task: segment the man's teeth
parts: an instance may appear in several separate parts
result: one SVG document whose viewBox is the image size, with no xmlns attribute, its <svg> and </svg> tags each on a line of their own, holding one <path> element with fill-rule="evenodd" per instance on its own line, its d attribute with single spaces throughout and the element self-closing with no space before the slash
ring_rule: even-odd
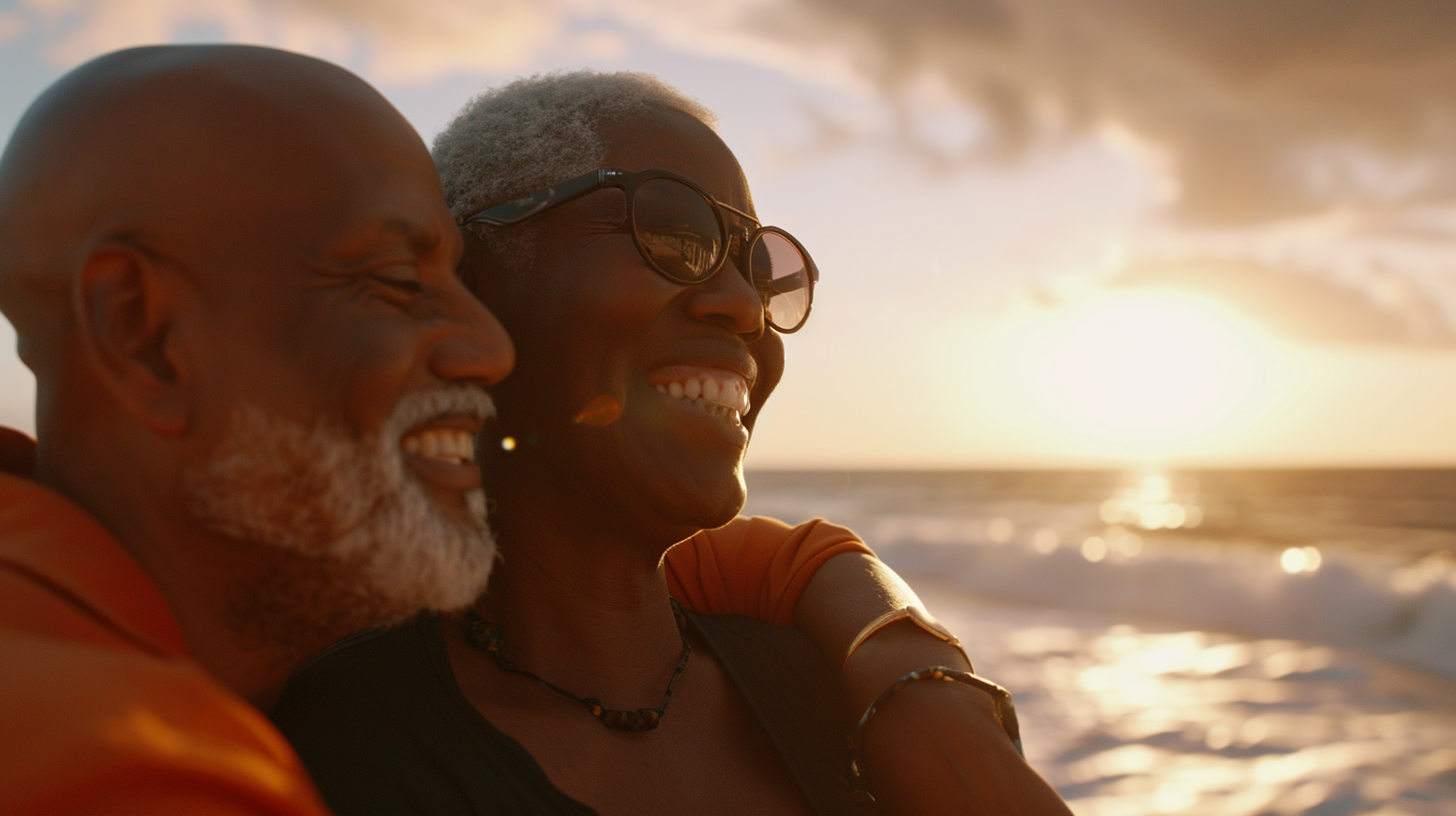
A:
<svg viewBox="0 0 1456 816">
<path fill-rule="evenodd" d="M 403 453 L 455 463 L 474 462 L 474 436 L 468 432 L 451 429 L 432 429 L 409 435 L 402 440 Z"/>
<path fill-rule="evenodd" d="M 675 399 L 683 400 L 715 416 L 731 419 L 735 423 L 741 422 L 741 416 L 750 408 L 745 383 L 738 380 L 719 381 L 711 378 L 690 378 L 683 382 L 672 382 L 655 386 L 658 391 Z"/>
</svg>

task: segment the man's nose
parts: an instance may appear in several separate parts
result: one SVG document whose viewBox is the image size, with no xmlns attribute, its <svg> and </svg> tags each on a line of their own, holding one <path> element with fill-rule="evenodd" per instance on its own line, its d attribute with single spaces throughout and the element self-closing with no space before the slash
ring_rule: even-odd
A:
<svg viewBox="0 0 1456 816">
<path fill-rule="evenodd" d="M 457 282 L 451 293 L 451 308 L 447 309 L 445 319 L 451 323 L 451 331 L 437 341 L 432 350 L 430 364 L 433 375 L 446 382 L 468 382 L 480 385 L 492 385 L 504 379 L 513 369 L 515 358 L 513 343 L 500 322 L 470 291 Z"/>
</svg>

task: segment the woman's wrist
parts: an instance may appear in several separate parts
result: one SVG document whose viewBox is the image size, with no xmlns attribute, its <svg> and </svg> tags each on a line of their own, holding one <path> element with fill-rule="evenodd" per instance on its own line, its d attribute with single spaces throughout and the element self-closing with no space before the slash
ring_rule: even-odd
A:
<svg viewBox="0 0 1456 816">
<path fill-rule="evenodd" d="M 993 696 L 979 688 L 958 682 L 913 682 L 891 696 L 864 726 L 859 764 L 879 812 L 888 816 L 917 816 L 928 813 L 1005 813 L 1068 816 L 1069 811 L 1051 787 L 1024 761 L 998 719 Z"/>
<path fill-rule="evenodd" d="M 850 768 L 852 780 L 861 790 L 869 791 L 869 784 L 865 774 L 864 753 L 866 731 L 877 713 L 908 688 L 921 684 L 957 683 L 985 693 L 993 703 L 992 717 L 1020 754 L 1021 750 L 1019 727 L 1010 694 L 1003 687 L 969 672 L 959 671 L 940 666 L 933 666 L 909 672 L 887 687 L 863 713 L 853 731 L 850 750 L 851 760 Z"/>
</svg>

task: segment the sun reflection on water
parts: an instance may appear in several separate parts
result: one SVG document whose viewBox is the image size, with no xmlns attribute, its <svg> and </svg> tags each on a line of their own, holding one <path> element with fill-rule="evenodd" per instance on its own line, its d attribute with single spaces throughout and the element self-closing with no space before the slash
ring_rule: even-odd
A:
<svg viewBox="0 0 1456 816">
<path fill-rule="evenodd" d="M 1136 483 L 1119 488 L 1115 494 L 1100 505 L 1099 516 L 1105 524 L 1135 526 L 1145 530 L 1177 529 L 1182 528 L 1192 529 L 1201 526 L 1203 519 L 1203 509 L 1189 497 L 1178 497 L 1174 495 L 1170 477 L 1164 473 L 1144 473 Z"/>
<path fill-rule="evenodd" d="M 1308 572 L 1310 573 L 1318 571 L 1322 563 L 1322 557 L 1318 548 L 1311 546 L 1286 548 L 1280 555 L 1280 565 L 1284 572 L 1291 575 Z"/>
<path fill-rule="evenodd" d="M 1393 667 L 1358 653 L 1288 640 L 1256 639 L 1203 631 L 1159 632 L 1107 621 L 1093 614 L 1004 608 L 917 587 L 945 622 L 960 632 L 979 669 L 1016 692 L 1030 761 L 1065 795 L 1077 816 L 1127 816 L 1168 813 L 1220 816 L 1315 813 L 1432 816 L 1456 812 L 1456 682 Z M 1045 622 L 1027 625 L 1032 614 Z"/>
</svg>

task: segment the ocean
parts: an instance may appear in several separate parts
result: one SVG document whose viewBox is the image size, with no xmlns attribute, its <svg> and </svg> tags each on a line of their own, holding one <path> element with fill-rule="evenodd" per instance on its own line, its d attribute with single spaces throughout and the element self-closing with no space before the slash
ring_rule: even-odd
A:
<svg viewBox="0 0 1456 816">
<path fill-rule="evenodd" d="M 753 472 L 746 512 L 797 522 L 818 516 L 852 527 L 916 588 L 932 612 L 962 637 L 979 672 L 1009 687 L 1016 696 L 1028 758 L 1082 816 L 1153 814 L 1456 814 L 1456 470 L 1387 470 L 839 472 Z"/>
</svg>

